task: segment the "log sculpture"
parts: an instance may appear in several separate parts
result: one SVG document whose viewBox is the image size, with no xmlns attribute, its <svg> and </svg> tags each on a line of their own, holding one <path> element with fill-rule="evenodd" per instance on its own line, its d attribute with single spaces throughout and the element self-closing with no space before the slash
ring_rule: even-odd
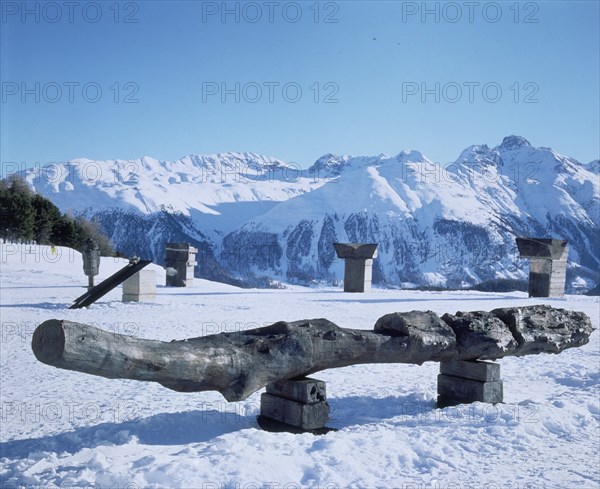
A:
<svg viewBox="0 0 600 489">
<path fill-rule="evenodd" d="M 440 317 L 430 310 L 388 314 L 377 320 L 373 331 L 344 329 L 325 319 L 279 322 L 267 327 L 231 333 L 224 333 L 178 341 L 164 342 L 124 336 L 70 321 L 50 320 L 39 325 L 33 335 L 32 348 L 37 359 L 48 365 L 110 378 L 119 378 L 158 382 L 168 388 L 182 392 L 214 390 L 219 392 L 229 401 L 240 401 L 271 382 L 306 376 L 321 370 L 358 364 L 377 363 L 402 363 L 421 364 L 428 361 L 491 359 L 545 352 L 558 353 L 567 348 L 585 345 L 593 329 L 589 318 L 584 313 L 538 305 L 496 309 L 490 312 L 458 312 Z"/>
</svg>

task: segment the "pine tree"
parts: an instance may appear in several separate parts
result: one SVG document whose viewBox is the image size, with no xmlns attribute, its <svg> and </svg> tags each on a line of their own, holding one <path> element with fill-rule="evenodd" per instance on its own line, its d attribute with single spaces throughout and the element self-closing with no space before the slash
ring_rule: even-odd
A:
<svg viewBox="0 0 600 489">
<path fill-rule="evenodd" d="M 30 197 L 31 193 L 27 187 L 22 185 L 20 180 L 14 180 L 9 188 L 1 192 L 0 202 L 1 216 L 0 225 L 6 234 L 15 239 L 27 241 L 34 239 L 34 228 L 35 214 Z"/>
<path fill-rule="evenodd" d="M 50 241 L 54 244 L 78 249 L 82 243 L 84 239 L 81 233 L 81 228 L 77 224 L 74 219 L 68 216 L 62 216 L 55 224 L 52 229 Z"/>
<path fill-rule="evenodd" d="M 53 203 L 39 195 L 33 195 L 32 202 L 35 214 L 34 233 L 36 242 L 40 244 L 51 244 L 51 239 L 52 229 L 61 218 L 61 214 L 58 208 Z"/>
<path fill-rule="evenodd" d="M 74 217 L 69 214 L 61 215 L 60 210 L 49 200 L 33 192 L 25 181 L 18 176 L 13 175 L 6 179 L 0 181 L 0 236 L 11 239 L 27 241 L 35 239 L 38 244 L 49 244 L 65 246 L 81 250 L 88 238 L 94 239 L 98 244 L 103 255 L 107 256 L 115 254 L 107 237 L 103 235 L 97 223 L 89 221 L 82 216 Z"/>
<path fill-rule="evenodd" d="M 5 241 L 9 238 L 11 231 L 10 221 L 9 216 L 9 193 L 8 186 L 4 180 L 0 184 L 0 232 L 2 236 Z"/>
</svg>

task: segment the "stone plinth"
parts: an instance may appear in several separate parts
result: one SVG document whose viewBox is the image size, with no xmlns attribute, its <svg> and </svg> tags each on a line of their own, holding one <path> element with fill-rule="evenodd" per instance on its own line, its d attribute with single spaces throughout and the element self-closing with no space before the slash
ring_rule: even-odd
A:
<svg viewBox="0 0 600 489">
<path fill-rule="evenodd" d="M 333 243 L 338 257 L 345 260 L 344 287 L 344 292 L 363 292 L 371 288 L 373 259 L 377 257 L 377 244 L 343 243 Z"/>
<path fill-rule="evenodd" d="M 568 251 L 568 245 L 566 240 L 550 239 L 522 238 L 517 238 L 517 244 L 521 258 L 530 258 L 529 289 L 529 297 L 563 297 L 566 279 L 566 270 Z"/>
<path fill-rule="evenodd" d="M 168 243 L 166 246 L 165 263 L 166 271 L 166 285 L 176 287 L 186 287 L 193 285 L 194 272 L 194 268 L 196 264 L 195 255 L 198 250 L 187 243 Z"/>
<path fill-rule="evenodd" d="M 85 244 L 82 254 L 84 274 L 88 277 L 88 290 L 94 287 L 94 276 L 99 275 L 100 253 L 99 245 L 93 239 L 88 239 Z"/>
<path fill-rule="evenodd" d="M 147 300 L 154 300 L 156 293 L 156 274 L 154 270 L 141 270 L 123 282 L 123 289 L 122 302 L 137 302 Z"/>
<path fill-rule="evenodd" d="M 440 363 L 440 373 L 438 377 L 438 407 L 444 407 L 473 402 L 499 403 L 503 401 L 503 384 L 500 378 L 500 365 L 492 362 L 476 361 L 453 361 Z"/>
<path fill-rule="evenodd" d="M 326 400 L 326 393 L 325 382 L 309 378 L 281 381 L 266 385 L 266 393 L 261 394 L 261 417 L 266 418 L 291 427 L 309 431 L 323 429 L 329 419 L 330 407 Z"/>
</svg>

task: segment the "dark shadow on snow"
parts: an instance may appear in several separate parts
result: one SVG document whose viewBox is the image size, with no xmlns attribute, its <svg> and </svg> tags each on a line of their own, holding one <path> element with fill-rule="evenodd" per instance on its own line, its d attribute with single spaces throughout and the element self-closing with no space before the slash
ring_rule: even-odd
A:
<svg viewBox="0 0 600 489">
<path fill-rule="evenodd" d="M 164 413 L 137 420 L 118 423 L 103 423 L 98 425 L 78 428 L 73 431 L 31 439 L 17 440 L 0 443 L 0 458 L 18 459 L 28 457 L 30 453 L 43 451 L 74 454 L 85 448 L 94 448 L 100 446 L 123 445 L 136 436 L 140 444 L 155 445 L 181 445 L 206 442 L 224 434 L 250 428 L 258 428 L 256 413 L 237 413 L 233 404 L 228 409 L 224 403 L 222 409 L 200 410 L 176 413 Z"/>
<path fill-rule="evenodd" d="M 26 286 L 4 286 L 0 287 L 0 290 L 17 289 L 54 289 L 75 288 L 87 288 L 87 286 L 81 285 L 55 285 L 43 286 L 30 285 Z"/>
<path fill-rule="evenodd" d="M 436 409 L 435 401 L 422 401 L 415 393 L 403 396 L 390 396 L 383 398 L 376 398 L 365 396 L 355 396 L 340 398 L 328 398 L 331 410 L 330 414 L 331 420 L 325 425 L 335 428 L 340 429 L 356 425 L 363 425 L 371 423 L 377 423 L 399 417 L 408 422 L 424 415 Z"/>
<path fill-rule="evenodd" d="M 2 308 L 6 307 L 19 308 L 30 308 L 53 309 L 67 309 L 70 305 L 70 303 L 57 303 L 44 302 L 40 303 L 31 303 L 9 304 L 2 304 L 1 306 Z"/>
</svg>

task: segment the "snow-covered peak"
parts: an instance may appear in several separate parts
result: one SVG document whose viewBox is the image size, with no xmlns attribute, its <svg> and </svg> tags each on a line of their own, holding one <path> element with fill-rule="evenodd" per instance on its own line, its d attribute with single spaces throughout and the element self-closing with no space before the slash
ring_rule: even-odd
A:
<svg viewBox="0 0 600 489">
<path fill-rule="evenodd" d="M 514 235 L 551 235 L 570 240 L 572 259 L 585 268 L 586 287 L 597 282 L 597 248 L 598 208 L 600 201 L 599 161 L 584 165 L 549 148 L 534 148 L 524 138 L 509 135 L 499 146 L 473 145 L 464 150 L 457 161 L 448 165 L 433 162 L 416 150 L 402 151 L 396 155 L 357 156 L 325 154 L 306 171 L 274 158 L 253 153 L 228 153 L 186 156 L 174 161 L 161 161 L 148 156 L 135 160 L 96 161 L 80 159 L 23 172 L 26 178 L 39 193 L 50 198 L 61 210 L 100 216 L 116 246 L 135 251 L 147 240 L 157 244 L 147 254 L 162 260 L 161 239 L 208 239 L 219 255 L 215 258 L 235 274 L 268 270 L 283 277 L 288 265 L 304 277 L 329 278 L 333 242 L 381 242 L 381 265 L 391 283 L 397 283 L 399 266 L 405 274 L 400 281 L 420 283 L 433 272 L 435 280 L 445 274 L 460 283 L 470 284 L 488 278 L 516 278 L 513 261 Z M 452 255 L 453 267 L 440 272 L 440 259 L 435 257 L 435 246 Z M 251 252 L 239 254 L 249 246 L 274 251 L 264 261 Z M 130 229 L 146 229 L 153 239 L 131 236 Z M 317 271 L 313 269 L 318 253 L 323 258 Z M 417 247 L 421 255 L 406 248 L 408 242 Z M 281 256 L 281 270 L 273 268 Z M 508 257 L 498 266 L 498 255 Z M 487 256 L 487 262 L 472 250 Z M 172 219 L 182 214 L 186 219 Z"/>
<path fill-rule="evenodd" d="M 414 150 L 402 150 L 395 158 L 400 162 L 431 162 L 422 152 Z"/>
<path fill-rule="evenodd" d="M 307 171 L 310 176 L 332 177 L 336 177 L 347 170 L 391 165 L 392 166 L 398 166 L 398 164 L 423 163 L 434 164 L 422 152 L 414 150 L 403 150 L 394 157 L 390 157 L 383 153 L 376 156 L 358 156 L 325 154 L 316 161 Z"/>
<path fill-rule="evenodd" d="M 504 138 L 501 144 L 498 149 L 502 151 L 510 151 L 520 149 L 526 147 L 532 147 L 528 140 L 520 136 L 511 135 Z"/>
<path fill-rule="evenodd" d="M 502 161 L 497 150 L 495 149 L 491 149 L 485 144 L 480 145 L 472 145 L 466 148 L 459 156 L 456 163 L 474 163 L 484 165 L 493 165 L 502 164 Z"/>
<path fill-rule="evenodd" d="M 311 178 L 300 169 L 275 158 L 248 152 L 232 152 L 207 155 L 192 154 L 173 161 L 160 160 L 147 156 L 134 160 L 116 160 L 98 161 L 82 158 L 53 164 L 24 171 L 22 176 L 39 193 L 50 198 L 62 210 L 88 213 L 111 209 L 148 213 L 158 212 L 165 208 L 188 215 L 194 212 L 199 212 L 204 215 L 221 215 L 223 205 L 235 203 L 258 203 L 283 201 L 319 186 L 324 180 Z"/>
<path fill-rule="evenodd" d="M 600 175 L 600 159 L 596 159 L 596 160 L 590 162 L 586 165 L 585 166 L 587 170 L 598 175 Z"/>
<path fill-rule="evenodd" d="M 344 167 L 347 166 L 352 157 L 348 155 L 336 155 L 328 153 L 315 160 L 317 161 L 307 169 L 308 174 L 315 177 L 322 177 L 326 175 L 331 176 L 338 176 Z"/>
</svg>

